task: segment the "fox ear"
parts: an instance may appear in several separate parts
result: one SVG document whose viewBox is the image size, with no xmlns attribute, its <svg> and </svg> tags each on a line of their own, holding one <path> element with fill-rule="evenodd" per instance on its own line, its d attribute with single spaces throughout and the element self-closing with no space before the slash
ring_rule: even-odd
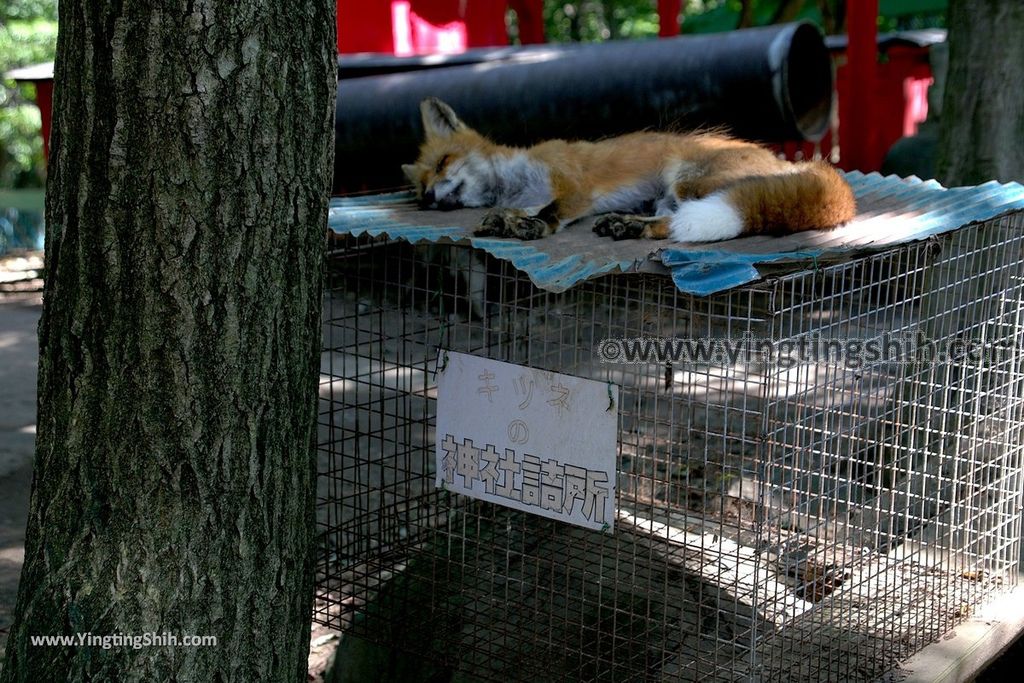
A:
<svg viewBox="0 0 1024 683">
<path fill-rule="evenodd" d="M 427 137 L 448 137 L 453 133 L 466 128 L 465 124 L 460 120 L 450 106 L 435 98 L 427 98 L 421 103 L 420 108 L 424 127 Z"/>
<path fill-rule="evenodd" d="M 413 164 L 403 164 L 401 168 L 403 172 L 406 177 L 411 183 L 416 184 L 417 182 L 417 166 Z"/>
</svg>

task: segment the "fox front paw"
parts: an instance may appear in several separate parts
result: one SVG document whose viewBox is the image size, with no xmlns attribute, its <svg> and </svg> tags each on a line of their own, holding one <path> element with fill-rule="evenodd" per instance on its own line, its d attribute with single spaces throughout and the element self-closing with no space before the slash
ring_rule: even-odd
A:
<svg viewBox="0 0 1024 683">
<path fill-rule="evenodd" d="M 478 236 L 487 236 L 506 237 L 506 220 L 507 212 L 503 210 L 494 210 L 486 213 L 483 217 L 479 226 L 474 230 L 474 234 Z"/>
<path fill-rule="evenodd" d="M 593 228 L 593 232 L 602 237 L 611 237 L 615 240 L 630 239 L 636 239 L 647 236 L 645 231 L 648 226 L 647 222 L 637 217 L 614 214 L 610 214 L 599 217 Z"/>
<path fill-rule="evenodd" d="M 532 240 L 544 237 L 548 234 L 548 224 L 536 217 L 530 216 L 519 210 L 499 209 L 487 213 L 483 218 L 480 225 L 474 234 L 479 236 L 509 237 L 524 240 Z"/>
</svg>

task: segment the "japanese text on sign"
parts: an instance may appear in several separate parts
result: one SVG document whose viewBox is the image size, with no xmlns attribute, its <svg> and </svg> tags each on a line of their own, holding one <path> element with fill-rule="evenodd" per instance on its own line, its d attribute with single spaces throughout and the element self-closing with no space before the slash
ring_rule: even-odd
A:
<svg viewBox="0 0 1024 683">
<path fill-rule="evenodd" d="M 608 472 L 592 470 L 525 453 L 521 455 L 507 447 L 500 453 L 491 443 L 479 448 L 471 439 L 456 440 L 451 434 L 446 434 L 441 444 L 444 454 L 442 461 L 443 480 L 448 488 L 458 487 L 472 490 L 475 482 L 482 482 L 486 493 L 499 496 L 513 502 L 536 506 L 552 512 L 568 514 L 578 511 L 590 522 L 601 525 L 611 521 L 606 515 L 606 502 L 611 493 Z"/>
<path fill-rule="evenodd" d="M 451 491 L 594 529 L 610 530 L 614 520 L 615 474 L 618 386 L 443 350 L 438 372 L 436 484 Z"/>
</svg>

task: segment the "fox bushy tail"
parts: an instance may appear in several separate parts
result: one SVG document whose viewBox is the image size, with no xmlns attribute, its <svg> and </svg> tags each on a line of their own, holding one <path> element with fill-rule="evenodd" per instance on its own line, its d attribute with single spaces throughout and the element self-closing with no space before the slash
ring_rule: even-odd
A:
<svg viewBox="0 0 1024 683">
<path fill-rule="evenodd" d="M 823 160 L 798 164 L 795 171 L 784 174 L 748 177 L 725 189 L 727 199 L 741 217 L 745 234 L 784 234 L 808 230 L 832 228 L 852 220 L 856 212 L 856 204 L 851 188 L 837 171 Z"/>
</svg>

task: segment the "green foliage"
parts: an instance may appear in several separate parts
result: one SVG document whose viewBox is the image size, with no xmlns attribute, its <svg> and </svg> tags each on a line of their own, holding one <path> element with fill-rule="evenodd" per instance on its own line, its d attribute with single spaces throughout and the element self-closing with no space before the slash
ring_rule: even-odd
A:
<svg viewBox="0 0 1024 683">
<path fill-rule="evenodd" d="M 946 24 L 946 13 L 948 0 L 881 0 L 879 6 L 879 31 L 884 32 L 930 28 L 944 28 Z"/>
<path fill-rule="evenodd" d="M 740 27 L 743 8 L 742 0 L 706 0 L 702 2 L 687 2 L 681 29 L 682 33 L 709 33 L 733 30 Z M 769 25 L 777 21 L 785 3 L 778 1 L 760 1 L 752 0 L 751 5 L 751 26 Z M 786 16 L 787 21 L 809 20 L 823 26 L 823 19 L 818 1 L 795 3 L 792 17 Z"/>
<path fill-rule="evenodd" d="M 30 104 L 17 106 L 0 106 L 0 187 L 15 188 L 38 186 L 42 184 L 42 160 L 41 119 L 38 109 Z"/>
<path fill-rule="evenodd" d="M 6 23 L 18 20 L 26 21 L 41 20 L 52 22 L 57 22 L 57 0 L 7 0 L 0 9 L 0 22 Z"/>
<path fill-rule="evenodd" d="M 560 0 L 544 0 L 545 29 L 550 42 L 591 41 L 620 38 L 644 38 L 656 36 L 658 32 L 657 0 L 582 0 L 575 2 Z M 852 0 L 684 0 L 681 29 L 683 33 L 706 33 L 728 31 L 744 26 L 762 26 L 785 21 L 808 20 L 816 23 L 830 33 L 844 33 L 841 7 Z M 947 0 L 883 0 L 880 7 L 879 31 L 887 31 L 944 26 L 944 13 Z"/>
<path fill-rule="evenodd" d="M 614 0 L 571 2 L 546 0 L 544 4 L 545 33 L 551 42 L 588 42 L 619 38 L 643 38 L 656 36 L 658 32 L 658 21 L 656 0 Z"/>
<path fill-rule="evenodd" d="M 53 61 L 57 32 L 55 0 L 8 0 L 0 9 L 0 187 L 14 188 L 42 186 L 44 165 L 41 135 L 41 116 L 34 103 L 33 85 L 19 85 L 3 76 L 8 70 L 35 63 Z"/>
</svg>

